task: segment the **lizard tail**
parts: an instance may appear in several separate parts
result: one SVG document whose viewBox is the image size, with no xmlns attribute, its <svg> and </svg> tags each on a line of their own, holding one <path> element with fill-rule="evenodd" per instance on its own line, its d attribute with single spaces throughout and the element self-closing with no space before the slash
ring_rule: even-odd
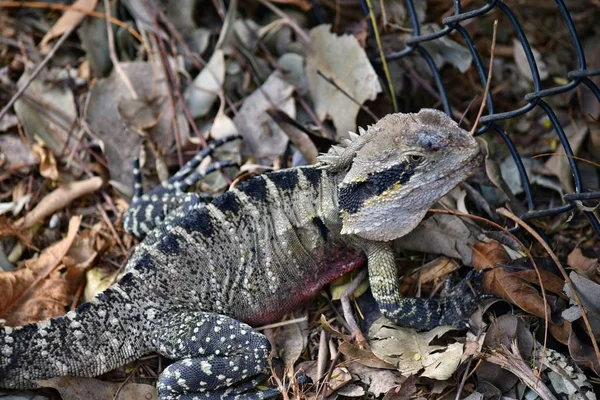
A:
<svg viewBox="0 0 600 400">
<path fill-rule="evenodd" d="M 15 328 L 0 328 L 0 387 L 25 389 L 37 387 L 34 380 L 66 375 L 83 376 L 96 376 L 134 359 L 147 352 L 147 340 L 141 336 L 143 331 L 141 324 L 146 320 L 144 313 L 132 298 L 142 287 L 131 274 L 126 274 L 119 283 L 101 293 L 97 297 L 65 315 L 42 322 Z"/>
</svg>

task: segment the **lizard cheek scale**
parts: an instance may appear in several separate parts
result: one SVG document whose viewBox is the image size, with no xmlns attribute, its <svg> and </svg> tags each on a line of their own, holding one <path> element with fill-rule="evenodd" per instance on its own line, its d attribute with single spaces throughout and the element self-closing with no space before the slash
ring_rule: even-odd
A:
<svg viewBox="0 0 600 400">
<path fill-rule="evenodd" d="M 129 259 L 119 282 L 67 315 L 24 327 L 0 328 L 0 388 L 35 388 L 35 380 L 67 375 L 96 376 L 154 351 L 174 361 L 160 374 L 157 385 L 160 400 L 200 398 L 215 399 L 236 398 L 249 400 L 275 398 L 279 389 L 261 390 L 256 386 L 269 376 L 268 359 L 270 348 L 268 340 L 251 327 L 276 321 L 301 305 L 338 276 L 367 264 L 372 292 L 383 314 L 398 325 L 427 330 L 440 325 L 460 325 L 476 307 L 476 296 L 465 285 L 451 295 L 438 299 L 402 298 L 394 254 L 387 242 L 407 234 L 421 221 L 429 206 L 476 170 L 480 157 L 476 141 L 442 112 L 425 109 L 416 114 L 391 114 L 359 134 L 351 133 L 349 139 L 319 157 L 320 165 L 277 171 L 249 179 L 206 205 L 201 194 L 186 191 L 206 174 L 230 165 L 222 163 L 199 174 L 198 167 L 217 147 L 238 137 L 216 140 L 151 192 L 143 195 L 139 165 L 134 168 L 135 195 L 124 219 L 125 230 L 142 240 Z"/>
</svg>

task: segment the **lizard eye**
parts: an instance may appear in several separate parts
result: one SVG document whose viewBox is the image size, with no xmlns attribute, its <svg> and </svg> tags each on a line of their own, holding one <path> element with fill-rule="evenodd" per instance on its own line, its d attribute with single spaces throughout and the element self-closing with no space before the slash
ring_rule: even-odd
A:
<svg viewBox="0 0 600 400">
<path fill-rule="evenodd" d="M 422 162 L 424 158 L 422 155 L 416 154 L 412 154 L 408 156 L 410 157 L 409 158 L 412 163 L 418 163 Z"/>
</svg>

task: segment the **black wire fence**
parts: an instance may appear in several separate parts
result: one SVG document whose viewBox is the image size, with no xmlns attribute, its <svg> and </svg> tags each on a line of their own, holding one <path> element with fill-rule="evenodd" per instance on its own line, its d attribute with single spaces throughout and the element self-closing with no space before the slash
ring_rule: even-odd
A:
<svg viewBox="0 0 600 400">
<path fill-rule="evenodd" d="M 464 12 L 459 0 L 454 0 L 454 15 L 442 19 L 445 28 L 430 34 L 421 34 L 421 28 L 413 0 L 405 1 L 412 28 L 412 37 L 405 41 L 406 47 L 400 51 L 394 52 L 386 55 L 386 61 L 391 62 L 417 53 L 427 62 L 434 79 L 444 111 L 451 116 L 450 102 L 439 71 L 431 55 L 421 44 L 441 38 L 455 31 L 461 35 L 472 56 L 482 87 L 486 87 L 487 71 L 470 35 L 461 24 L 468 20 L 482 16 L 497 9 L 507 17 L 524 51 L 533 79 L 533 91 L 525 95 L 526 105 L 510 111 L 496 113 L 494 106 L 494 95 L 490 92 L 487 98 L 487 115 L 482 116 L 477 134 L 482 134 L 489 131 L 497 133 L 504 141 L 516 165 L 524 190 L 527 206 L 527 213 L 519 216 L 524 220 L 531 220 L 554 216 L 558 214 L 573 212 L 580 208 L 600 238 L 600 223 L 594 213 L 582 202 L 593 200 L 600 201 L 600 192 L 585 188 L 568 139 L 554 111 L 544 98 L 573 90 L 583 84 L 589 89 L 600 103 L 600 89 L 589 77 L 600 76 L 600 68 L 588 68 L 582 45 L 571 16 L 563 0 L 554 0 L 557 9 L 569 33 L 577 60 L 577 68 L 567 72 L 568 84 L 546 88 L 542 88 L 540 75 L 532 49 L 522 27 L 514 13 L 504 2 L 497 0 L 486 1 L 480 8 Z M 573 177 L 575 192 L 563 195 L 564 205 L 546 209 L 539 209 L 533 198 L 530 181 L 521 157 L 515 145 L 501 124 L 503 121 L 523 115 L 537 108 L 541 108 L 548 117 L 566 154 Z M 316 19 L 323 19 L 317 1 L 313 1 Z M 368 17 L 369 12 L 366 0 L 360 0 L 364 14 Z"/>
</svg>

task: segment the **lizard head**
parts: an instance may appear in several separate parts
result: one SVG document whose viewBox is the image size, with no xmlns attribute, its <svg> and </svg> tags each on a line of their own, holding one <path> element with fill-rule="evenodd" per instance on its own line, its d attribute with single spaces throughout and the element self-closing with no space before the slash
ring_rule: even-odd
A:
<svg viewBox="0 0 600 400">
<path fill-rule="evenodd" d="M 389 114 L 367 130 L 359 129 L 360 135 L 352 133 L 345 143 L 346 147 L 335 147 L 328 153 L 320 156 L 320 161 L 331 171 L 343 174 L 338 187 L 339 205 L 342 222 L 342 234 L 353 234 L 368 240 L 387 241 L 401 237 L 415 228 L 425 215 L 429 207 L 458 184 L 474 173 L 481 160 L 479 147 L 472 136 L 441 111 L 424 109 L 416 114 Z"/>
</svg>

